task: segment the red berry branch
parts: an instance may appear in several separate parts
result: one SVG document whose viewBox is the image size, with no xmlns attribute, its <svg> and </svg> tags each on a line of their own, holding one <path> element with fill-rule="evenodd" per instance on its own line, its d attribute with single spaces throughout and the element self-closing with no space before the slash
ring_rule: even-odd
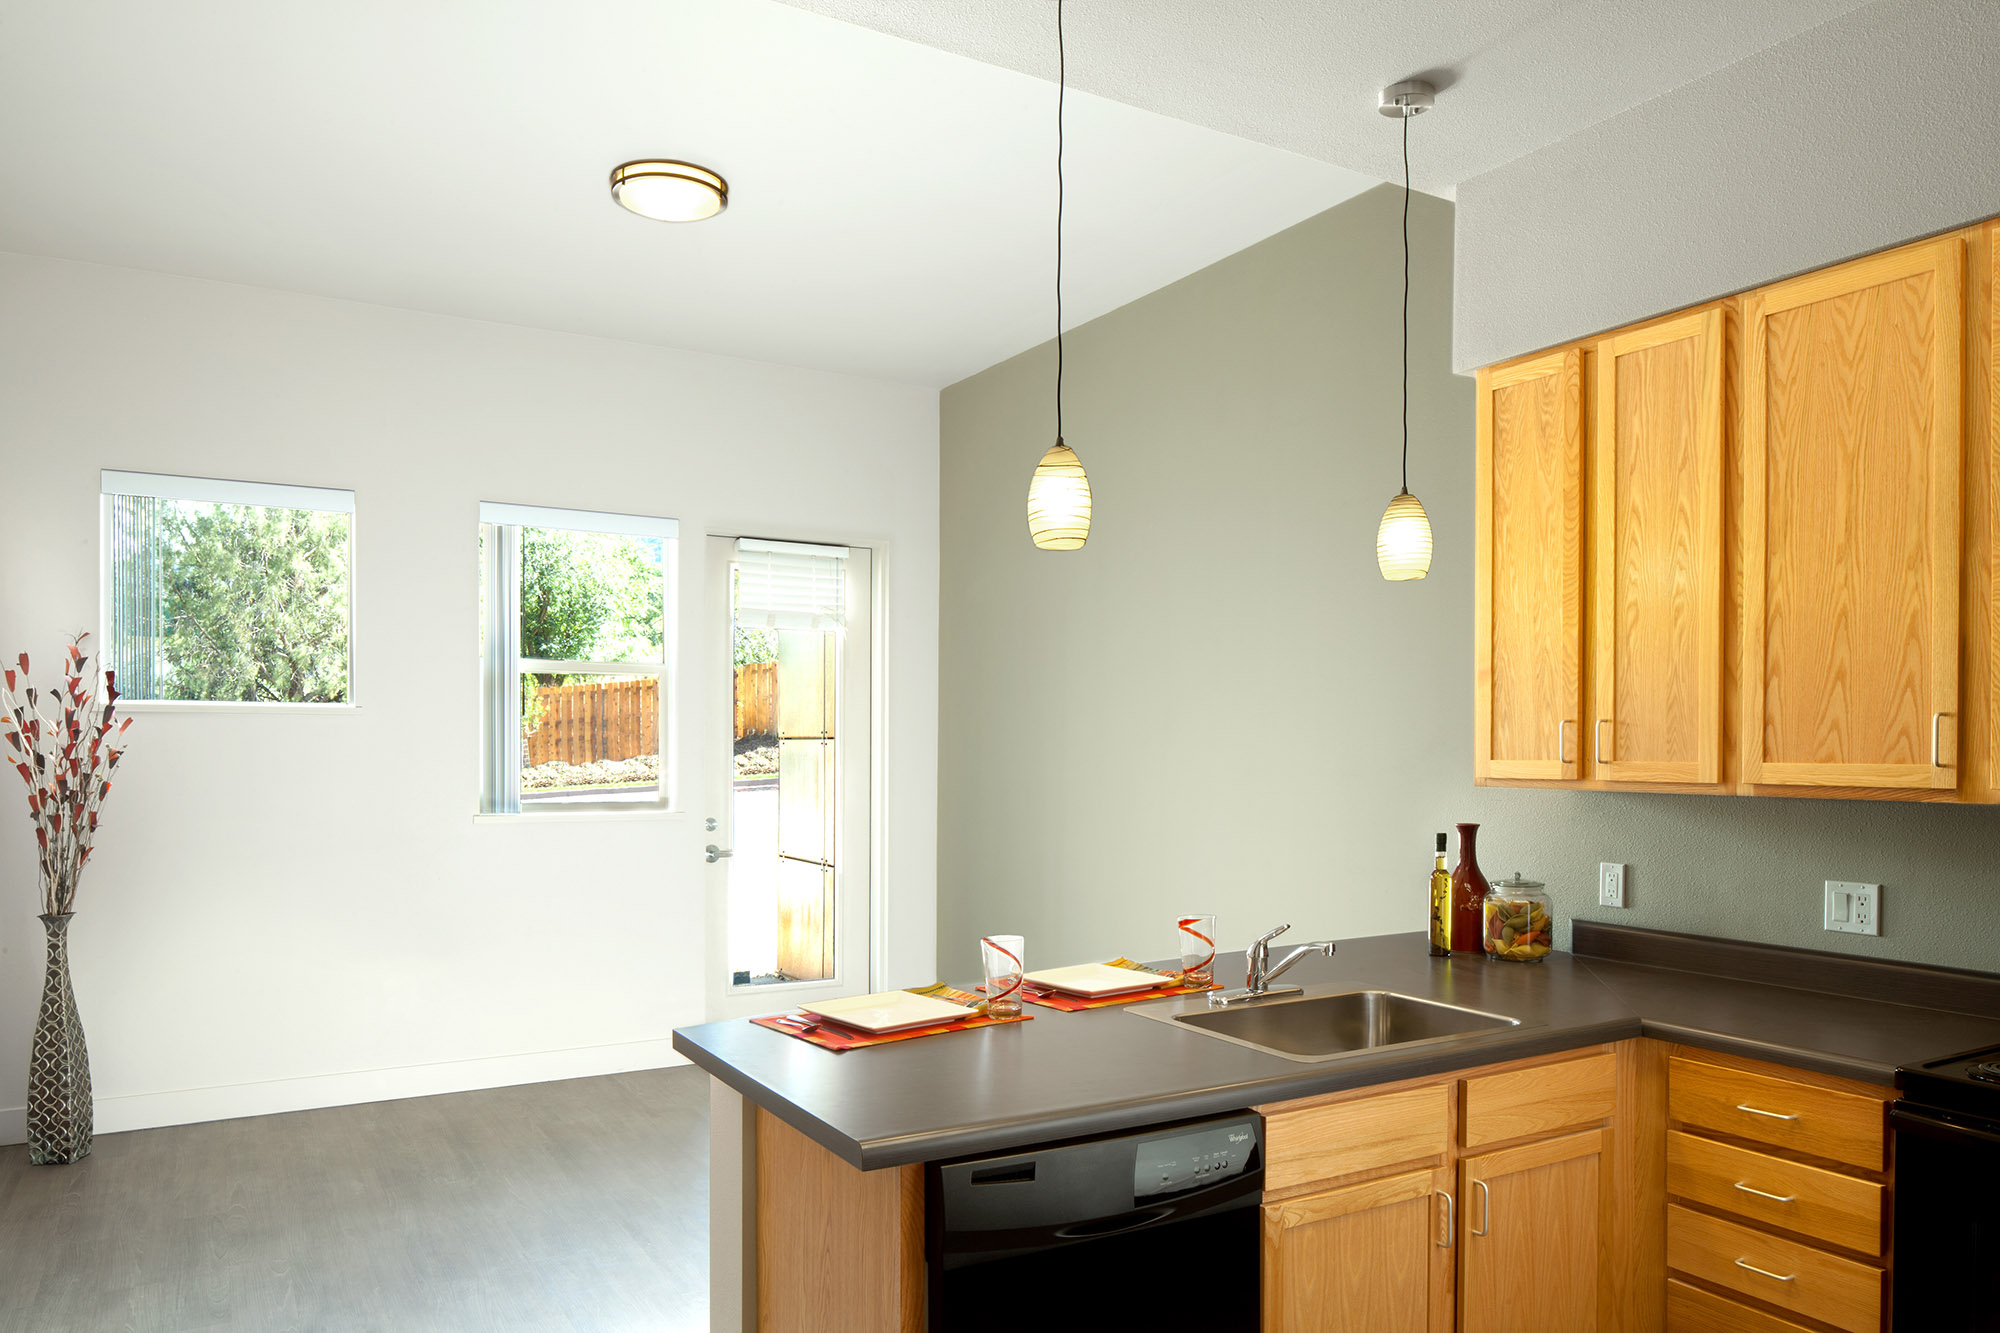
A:
<svg viewBox="0 0 2000 1333">
<path fill-rule="evenodd" d="M 0 671 L 0 757 L 13 765 L 27 785 L 30 816 L 35 825 L 44 911 L 52 915 L 72 912 L 80 873 L 90 857 L 100 811 L 124 748 L 117 744 L 132 721 L 116 719 L 115 673 L 86 671 L 85 634 L 77 634 L 67 648 L 62 686 L 56 691 L 39 691 L 25 683 L 30 670 L 28 654 L 18 656 L 18 667 Z"/>
</svg>

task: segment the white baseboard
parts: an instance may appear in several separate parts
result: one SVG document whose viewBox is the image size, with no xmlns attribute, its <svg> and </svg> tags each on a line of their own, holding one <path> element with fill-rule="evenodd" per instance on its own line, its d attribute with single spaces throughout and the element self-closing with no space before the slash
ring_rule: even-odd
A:
<svg viewBox="0 0 2000 1333">
<path fill-rule="evenodd" d="M 672 1050 L 671 1038 L 645 1041 L 190 1089 L 100 1097 L 94 1102 L 94 1129 L 100 1134 L 583 1077 L 687 1064 L 686 1059 Z M 25 1107 L 0 1107 L 0 1145 L 25 1143 Z"/>
</svg>

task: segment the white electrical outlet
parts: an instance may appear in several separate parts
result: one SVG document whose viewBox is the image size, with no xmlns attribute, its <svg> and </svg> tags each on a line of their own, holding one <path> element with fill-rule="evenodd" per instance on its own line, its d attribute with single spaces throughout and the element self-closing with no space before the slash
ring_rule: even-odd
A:
<svg viewBox="0 0 2000 1333">
<path fill-rule="evenodd" d="M 1598 901 L 1599 907 L 1618 908 L 1626 908 L 1626 865 L 1614 863 L 1600 863 Z"/>
<path fill-rule="evenodd" d="M 1882 885 L 1856 882 L 1825 881 L 1823 927 L 1826 931 L 1880 936 L 1879 916 Z"/>
</svg>

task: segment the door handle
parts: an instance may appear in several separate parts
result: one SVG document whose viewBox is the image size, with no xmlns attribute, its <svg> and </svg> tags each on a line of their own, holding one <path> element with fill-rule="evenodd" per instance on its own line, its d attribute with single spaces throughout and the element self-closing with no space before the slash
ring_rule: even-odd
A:
<svg viewBox="0 0 2000 1333">
<path fill-rule="evenodd" d="M 1572 724 L 1572 719 L 1561 719 L 1558 725 L 1558 763 L 1566 765 L 1572 762 L 1568 755 L 1567 744 L 1568 730 Z"/>
<path fill-rule="evenodd" d="M 1951 765 L 1941 762 L 1940 729 L 1942 719 L 1950 714 L 1943 712 L 1935 712 L 1932 719 L 1931 736 L 1931 763 L 1933 767 L 1950 767 Z"/>
<path fill-rule="evenodd" d="M 1594 763 L 1601 765 L 1605 762 L 1602 751 L 1603 747 L 1601 741 L 1603 728 L 1610 719 L 1602 718 L 1596 720 L 1593 732 Z"/>
<path fill-rule="evenodd" d="M 1437 1190 L 1433 1192 L 1443 1201 L 1444 1209 L 1442 1239 L 1436 1242 L 1439 1248 L 1451 1249 L 1455 1230 L 1455 1211 L 1454 1198 L 1449 1191 Z"/>
<path fill-rule="evenodd" d="M 733 849 L 720 849 L 716 844 L 709 844 L 706 848 L 706 855 L 705 860 L 709 863 L 714 863 L 720 860 L 733 856 Z"/>
<path fill-rule="evenodd" d="M 1780 1195 L 1764 1191 L 1751 1186 L 1744 1182 L 1739 1181 L 1734 1184 L 1735 1189 L 1770 1201 L 1789 1204 L 1796 1201 L 1797 1195 L 1788 1196 Z"/>
<path fill-rule="evenodd" d="M 1482 1201 L 1481 1216 L 1481 1226 L 1472 1230 L 1471 1235 L 1482 1237 L 1490 1235 L 1491 1208 L 1490 1199 L 1490 1191 L 1485 1180 L 1475 1180 L 1471 1183 L 1479 1189 Z"/>
</svg>

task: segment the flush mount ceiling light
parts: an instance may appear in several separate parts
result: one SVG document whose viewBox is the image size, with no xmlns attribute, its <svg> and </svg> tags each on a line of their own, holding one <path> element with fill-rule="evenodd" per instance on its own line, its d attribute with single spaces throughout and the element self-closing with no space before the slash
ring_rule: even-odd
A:
<svg viewBox="0 0 2000 1333">
<path fill-rule="evenodd" d="M 610 188 L 613 199 L 631 212 L 651 219 L 669 222 L 692 222 L 714 217 L 727 207 L 729 186 L 721 175 L 697 165 L 675 160 L 639 160 L 621 164 L 610 174 Z"/>
<path fill-rule="evenodd" d="M 1427 575 L 1433 551 L 1433 536 L 1430 521 L 1420 501 L 1408 489 L 1408 338 L 1409 260 L 1408 217 L 1410 196 L 1408 138 L 1409 121 L 1434 105 L 1436 87 L 1426 81 L 1410 80 L 1383 89 L 1379 106 L 1380 114 L 1401 119 L 1405 184 L 1402 223 L 1403 269 L 1402 340 L 1402 486 L 1385 511 L 1378 530 L 1377 563 L 1383 578 L 1393 581 L 1421 579 Z"/>
<path fill-rule="evenodd" d="M 1064 552 L 1081 548 L 1087 540 L 1091 517 L 1091 493 L 1088 478 L 1078 457 L 1064 442 L 1062 424 L 1063 336 L 1061 280 L 1064 188 L 1063 177 L 1063 113 L 1066 88 L 1062 20 L 1063 0 L 1056 0 L 1056 21 L 1059 64 L 1057 160 L 1058 200 L 1056 222 L 1056 278 L 1055 287 L 1057 372 L 1055 384 L 1056 440 L 1035 468 L 1028 492 L 1027 511 L 1029 531 L 1035 547 Z"/>
</svg>

